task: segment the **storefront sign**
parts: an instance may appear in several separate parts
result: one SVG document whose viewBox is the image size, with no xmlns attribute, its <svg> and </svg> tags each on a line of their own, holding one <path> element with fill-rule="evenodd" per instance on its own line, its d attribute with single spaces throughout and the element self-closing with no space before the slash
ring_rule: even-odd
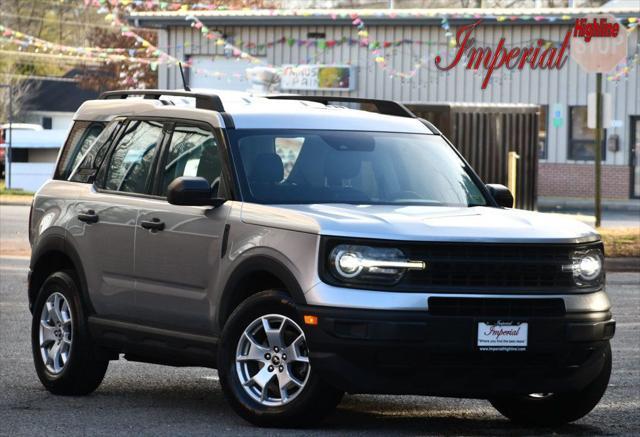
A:
<svg viewBox="0 0 640 437">
<path fill-rule="evenodd" d="M 541 39 L 528 46 L 517 46 L 506 41 L 504 37 L 500 39 L 495 47 L 477 47 L 474 35 L 476 28 L 481 24 L 481 20 L 459 28 L 456 34 L 455 45 L 456 50 L 452 59 L 445 60 L 440 54 L 435 57 L 435 66 L 445 72 L 461 64 L 466 64 L 465 69 L 474 71 L 485 70 L 481 88 L 486 88 L 494 71 L 504 68 L 511 70 L 522 70 L 526 68 L 533 70 L 560 70 L 567 62 L 569 55 L 588 72 L 609 72 L 627 56 L 627 33 L 612 15 L 590 15 L 575 21 L 575 26 L 567 31 L 561 44 L 555 45 Z"/>
<path fill-rule="evenodd" d="M 461 27 L 456 33 L 456 50 L 454 59 L 447 65 L 441 55 L 435 56 L 435 64 L 438 69 L 445 71 L 452 69 L 460 62 L 466 62 L 466 69 L 477 71 L 482 68 L 486 70 L 481 87 L 485 90 L 494 71 L 504 67 L 510 70 L 516 69 L 521 70 L 525 68 L 545 70 L 561 69 L 568 59 L 567 55 L 571 31 L 567 32 L 562 43 L 559 47 L 548 45 L 544 40 L 540 39 L 530 46 L 526 47 L 518 47 L 508 43 L 504 37 L 500 39 L 496 47 L 475 47 L 476 39 L 472 35 L 477 26 L 481 25 L 481 19 L 474 23 Z M 508 45 L 512 48 L 507 50 Z"/>
<path fill-rule="evenodd" d="M 355 76 L 353 66 L 345 65 L 329 65 L 308 64 L 304 65 L 283 65 L 281 76 L 281 90 L 311 90 L 342 91 L 355 89 Z"/>
</svg>

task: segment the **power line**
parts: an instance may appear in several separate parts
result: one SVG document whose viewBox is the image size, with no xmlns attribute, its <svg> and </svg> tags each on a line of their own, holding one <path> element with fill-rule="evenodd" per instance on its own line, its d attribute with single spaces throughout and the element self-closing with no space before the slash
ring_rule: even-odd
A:
<svg viewBox="0 0 640 437">
<path fill-rule="evenodd" d="M 69 24 L 106 29 L 116 32 L 120 30 L 110 25 L 97 24 L 88 22 L 73 21 L 67 20 L 63 20 L 57 21 L 56 19 L 55 24 Z M 4 12 L 0 12 L 0 18 L 7 17 L 19 18 L 25 21 L 51 21 L 51 18 L 39 17 L 27 17 L 16 14 L 12 14 Z M 136 27 L 136 29 L 147 31 L 157 31 L 157 29 L 146 28 L 142 27 Z"/>
</svg>

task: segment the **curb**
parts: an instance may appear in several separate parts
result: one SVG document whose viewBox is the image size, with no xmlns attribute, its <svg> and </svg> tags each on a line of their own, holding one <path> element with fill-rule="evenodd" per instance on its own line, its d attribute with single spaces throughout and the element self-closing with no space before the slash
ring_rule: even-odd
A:
<svg viewBox="0 0 640 437">
<path fill-rule="evenodd" d="M 605 258 L 605 267 L 606 271 L 611 272 L 640 272 L 640 257 L 620 257 L 616 258 Z"/>
<path fill-rule="evenodd" d="M 17 201 L 10 201 L 0 200 L 0 205 L 13 206 L 30 206 L 32 202 L 31 201 L 31 197 L 29 200 L 25 202 Z"/>
<path fill-rule="evenodd" d="M 584 211 L 592 213 L 594 207 L 592 199 L 569 198 L 539 196 L 537 200 L 538 209 L 542 212 Z M 634 212 L 640 212 L 640 201 L 637 199 L 613 200 L 602 200 L 602 211 Z"/>
</svg>

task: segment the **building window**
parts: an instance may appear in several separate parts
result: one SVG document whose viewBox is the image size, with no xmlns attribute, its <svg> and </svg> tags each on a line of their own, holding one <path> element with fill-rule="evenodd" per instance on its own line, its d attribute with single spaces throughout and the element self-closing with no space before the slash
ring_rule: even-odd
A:
<svg viewBox="0 0 640 437">
<path fill-rule="evenodd" d="M 541 105 L 540 108 L 539 126 L 538 149 L 538 155 L 539 159 L 548 159 L 548 148 L 547 150 L 548 142 L 547 134 L 548 122 L 548 105 Z"/>
<path fill-rule="evenodd" d="M 594 146 L 595 130 L 587 127 L 587 106 L 574 106 L 569 108 L 569 130 L 568 159 L 575 160 L 594 160 L 595 152 Z M 605 144 L 606 132 L 604 132 L 601 145 L 602 157 L 603 162 L 606 156 L 606 149 Z"/>
<path fill-rule="evenodd" d="M 42 125 L 43 129 L 52 129 L 52 117 L 46 117 L 46 116 L 42 118 Z"/>
</svg>

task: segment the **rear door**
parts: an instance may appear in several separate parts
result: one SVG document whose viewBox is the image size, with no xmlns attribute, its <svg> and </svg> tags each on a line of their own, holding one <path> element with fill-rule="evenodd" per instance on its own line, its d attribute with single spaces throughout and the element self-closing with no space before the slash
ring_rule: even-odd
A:
<svg viewBox="0 0 640 437">
<path fill-rule="evenodd" d="M 71 178 L 77 181 L 96 181 L 85 197 L 74 206 L 75 223 L 69 230 L 85 267 L 92 302 L 99 316 L 120 319 L 129 319 L 134 315 L 135 297 L 134 250 L 136 223 L 139 208 L 149 190 L 150 178 L 163 132 L 163 122 L 151 120 L 129 120 L 121 122 L 122 126 L 109 148 L 89 151 L 86 162 L 97 162 L 93 166 L 82 163 L 74 172 Z"/>
<path fill-rule="evenodd" d="M 151 325 L 171 329 L 207 334 L 211 333 L 211 315 L 213 311 L 210 297 L 221 257 L 221 241 L 230 207 L 225 204 L 218 208 L 203 206 L 178 206 L 169 204 L 166 200 L 167 185 L 178 176 L 200 176 L 206 178 L 213 187 L 219 187 L 223 168 L 219 147 L 220 139 L 208 125 L 177 121 L 171 128 L 171 134 L 163 149 L 162 157 L 159 161 L 154 191 L 159 197 L 146 200 L 138 215 L 135 249 L 136 296 L 137 318 Z"/>
</svg>

